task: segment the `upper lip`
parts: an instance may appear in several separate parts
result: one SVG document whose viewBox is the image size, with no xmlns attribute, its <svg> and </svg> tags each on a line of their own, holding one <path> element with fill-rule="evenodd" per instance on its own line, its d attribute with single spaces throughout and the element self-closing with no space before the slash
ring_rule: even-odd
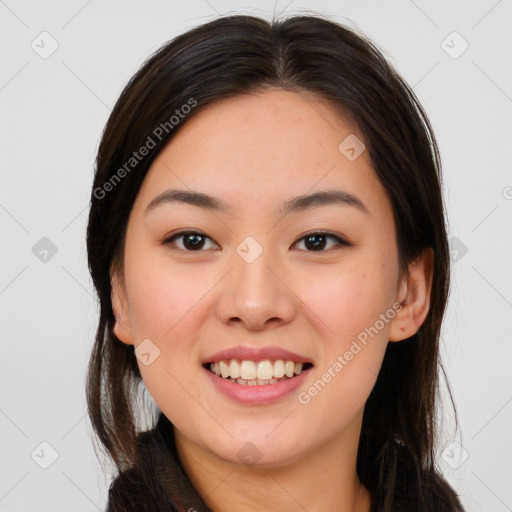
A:
<svg viewBox="0 0 512 512">
<path fill-rule="evenodd" d="M 203 364 L 225 360 L 235 359 L 256 361 L 267 360 L 291 360 L 295 362 L 308 363 L 306 362 L 312 363 L 312 361 L 306 357 L 288 350 L 278 347 L 274 347 L 256 348 L 244 346 L 238 346 L 219 351 L 209 356 L 202 361 Z"/>
</svg>

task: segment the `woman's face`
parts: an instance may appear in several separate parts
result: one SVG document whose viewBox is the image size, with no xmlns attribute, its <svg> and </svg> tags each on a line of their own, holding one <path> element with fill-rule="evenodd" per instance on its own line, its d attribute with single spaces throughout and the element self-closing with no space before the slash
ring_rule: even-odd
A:
<svg viewBox="0 0 512 512">
<path fill-rule="evenodd" d="M 270 467 L 285 464 L 333 442 L 359 435 L 363 408 L 376 379 L 393 326 L 400 297 L 397 248 L 391 204 L 372 167 L 357 126 L 311 95 L 274 90 L 224 100 L 201 110 L 183 126 L 152 164 L 135 202 L 127 227 L 124 258 L 124 281 L 114 289 L 113 301 L 117 319 L 115 334 L 125 343 L 134 344 L 143 381 L 156 403 L 184 437 L 211 454 L 236 463 L 251 461 Z M 242 372 L 247 381 L 255 373 L 264 381 L 296 367 L 290 363 L 304 362 L 305 371 L 298 376 L 264 384 L 241 384 L 211 373 L 209 363 L 222 360 L 226 363 L 225 371 Z M 214 199 L 206 201 L 161 200 L 147 208 L 156 198 L 168 190 L 206 194 Z M 337 199 L 326 199 L 290 201 L 327 191 L 338 194 Z M 306 236 L 315 230 L 327 231 L 328 235 Z M 178 232 L 193 230 L 197 233 L 179 236 Z"/>
</svg>

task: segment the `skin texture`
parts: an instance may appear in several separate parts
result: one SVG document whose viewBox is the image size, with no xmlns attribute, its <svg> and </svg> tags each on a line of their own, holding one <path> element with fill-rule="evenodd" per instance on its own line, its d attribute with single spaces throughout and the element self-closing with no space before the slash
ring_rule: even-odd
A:
<svg viewBox="0 0 512 512">
<path fill-rule="evenodd" d="M 148 337 L 161 353 L 148 367 L 138 361 L 145 385 L 160 409 L 172 421 L 180 460 L 196 489 L 213 511 L 305 510 L 369 511 L 369 492 L 357 481 L 356 458 L 364 406 L 376 380 L 388 341 L 400 341 L 416 333 L 428 313 L 433 253 L 429 248 L 409 269 L 408 276 L 399 277 L 395 227 L 391 204 L 373 169 L 367 151 L 351 162 L 337 147 L 351 133 L 364 140 L 356 125 L 328 104 L 311 95 L 280 90 L 230 98 L 206 107 L 185 123 L 152 164 L 130 214 L 125 243 L 124 275 L 112 268 L 113 304 L 116 320 L 115 333 L 122 342 L 137 346 Z M 242 405 L 215 391 L 200 363 L 214 352 L 239 345 L 259 347 L 279 346 L 307 357 L 315 365 L 301 388 L 276 403 L 265 405 Z M 351 345 L 358 335 L 391 309 L 394 303 L 403 306 L 307 405 L 298 402 L 298 393 L 308 389 Z M 344 190 L 357 196 L 368 209 L 368 215 L 349 205 L 326 205 L 281 216 L 277 209 L 290 197 L 328 189 Z M 233 209 L 223 214 L 180 203 L 166 203 L 144 215 L 147 204 L 169 187 L 204 192 L 226 201 Z M 192 249 L 183 236 L 167 246 L 160 243 L 173 233 L 186 228 L 199 230 L 207 236 L 201 249 Z M 330 238 L 319 252 L 302 237 L 317 229 L 333 232 L 353 245 L 345 246 Z M 256 239 L 264 252 L 249 264 L 235 250 L 248 235 Z M 236 453 L 250 441 L 262 454 L 256 465 L 243 465 Z"/>
</svg>

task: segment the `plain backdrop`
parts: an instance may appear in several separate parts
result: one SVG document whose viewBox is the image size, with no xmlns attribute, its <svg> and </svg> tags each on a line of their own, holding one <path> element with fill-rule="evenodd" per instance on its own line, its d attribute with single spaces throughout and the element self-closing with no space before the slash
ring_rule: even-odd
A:
<svg viewBox="0 0 512 512">
<path fill-rule="evenodd" d="M 85 234 L 95 155 L 102 129 L 125 83 L 151 53 L 166 41 L 196 25 L 230 13 L 250 13 L 270 18 L 275 11 L 284 15 L 312 11 L 361 29 L 378 45 L 416 92 L 430 117 L 440 145 L 452 256 L 453 281 L 442 339 L 442 354 L 459 415 L 460 429 L 456 432 L 448 401 L 445 408 L 438 467 L 459 493 L 468 512 L 505 512 L 512 509 L 512 341 L 510 331 L 512 312 L 512 155 L 512 2 L 508 0 L 443 1 L 409 0 L 377 1 L 265 1 L 248 3 L 224 0 L 152 1 L 73 0 L 65 2 L 0 0 L 0 216 L 1 404 L 0 510 L 7 512 L 97 511 L 105 508 L 109 477 L 104 475 L 93 448 L 92 431 L 85 409 L 85 371 L 96 328 L 97 306 L 86 262 Z"/>
</svg>

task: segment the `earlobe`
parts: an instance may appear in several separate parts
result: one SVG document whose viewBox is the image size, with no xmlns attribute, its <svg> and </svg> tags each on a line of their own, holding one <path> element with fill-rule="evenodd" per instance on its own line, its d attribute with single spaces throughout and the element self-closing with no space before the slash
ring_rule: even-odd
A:
<svg viewBox="0 0 512 512">
<path fill-rule="evenodd" d="M 127 313 L 125 288 L 120 281 L 117 269 L 113 269 L 111 272 L 111 297 L 112 307 L 115 318 L 115 324 L 113 330 L 117 338 L 122 342 L 130 345 L 134 345 L 133 337 L 129 320 Z"/>
<path fill-rule="evenodd" d="M 416 334 L 427 316 L 430 306 L 430 299 L 433 276 L 434 253 L 431 247 L 425 249 L 421 255 L 409 265 L 407 274 L 402 278 L 396 300 L 400 303 L 401 309 L 396 314 L 391 323 L 389 338 L 391 342 L 404 340 Z"/>
</svg>

